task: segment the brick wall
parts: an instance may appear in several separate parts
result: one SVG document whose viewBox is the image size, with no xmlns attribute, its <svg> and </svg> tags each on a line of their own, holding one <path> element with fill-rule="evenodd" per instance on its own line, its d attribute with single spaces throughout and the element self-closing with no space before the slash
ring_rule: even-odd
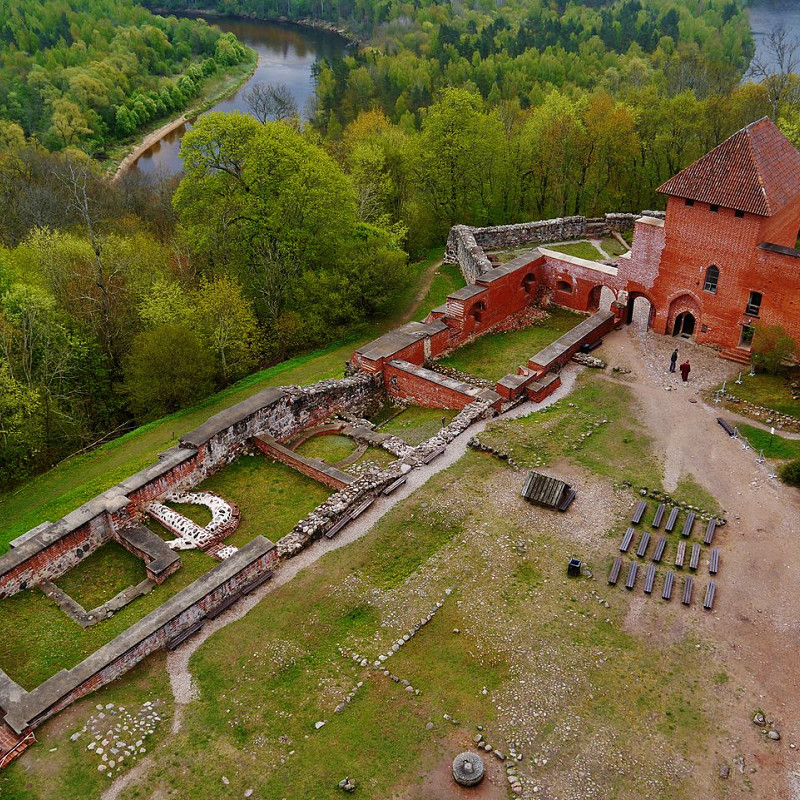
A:
<svg viewBox="0 0 800 800">
<path fill-rule="evenodd" d="M 339 490 L 349 485 L 353 481 L 347 475 L 326 465 L 318 459 L 307 459 L 279 445 L 273 438 L 258 434 L 253 441 L 257 449 L 273 460 L 286 465 L 295 470 L 335 490 Z"/>
</svg>

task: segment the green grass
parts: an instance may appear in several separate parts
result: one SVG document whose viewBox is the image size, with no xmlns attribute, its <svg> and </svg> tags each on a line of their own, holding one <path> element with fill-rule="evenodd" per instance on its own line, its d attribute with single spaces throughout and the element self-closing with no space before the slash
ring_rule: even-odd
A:
<svg viewBox="0 0 800 800">
<path fill-rule="evenodd" d="M 351 455 L 356 450 L 356 445 L 353 439 L 345 436 L 333 434 L 326 434 L 312 437 L 297 448 L 295 452 L 306 458 L 318 458 L 329 464 L 335 464 Z"/>
<path fill-rule="evenodd" d="M 526 366 L 531 357 L 582 321 L 584 317 L 565 309 L 553 308 L 546 320 L 523 330 L 491 334 L 487 334 L 460 348 L 441 360 L 443 364 L 473 375 L 495 381 L 510 373 L 516 373 L 518 366 Z"/>
<path fill-rule="evenodd" d="M 70 571 L 56 580 L 56 585 L 83 606 L 85 610 L 90 611 L 113 597 L 121 591 L 140 582 L 147 577 L 144 563 L 115 542 L 111 541 L 102 546 Z"/>
<path fill-rule="evenodd" d="M 429 289 L 422 301 L 417 316 L 420 320 L 424 319 L 431 310 L 445 303 L 448 295 L 465 285 L 465 281 L 457 264 L 443 264 L 437 268 Z M 442 253 L 437 251 L 440 258 Z"/>
<path fill-rule="evenodd" d="M 598 250 L 591 242 L 585 241 L 577 241 L 572 243 L 559 245 L 546 245 L 545 248 L 561 253 L 591 261 L 600 261 L 605 259 L 605 255 Z"/>
<path fill-rule="evenodd" d="M 726 385 L 726 391 L 731 394 L 751 403 L 765 407 L 793 417 L 800 418 L 800 401 L 793 400 L 789 384 L 793 381 L 800 381 L 800 368 L 794 368 L 786 375 L 771 375 L 764 373 L 760 373 L 751 378 L 745 370 L 742 376 L 742 385 L 737 385 L 730 380 Z M 738 412 L 744 412 L 738 404 L 728 404 L 729 408 Z"/>
<path fill-rule="evenodd" d="M 677 487 L 673 495 L 678 500 L 687 504 L 696 506 L 707 511 L 713 512 L 718 508 L 719 504 L 714 496 L 698 483 L 695 476 L 690 473 L 681 476 L 678 482 Z"/>
<path fill-rule="evenodd" d="M 382 448 L 378 447 L 370 446 L 361 458 L 357 463 L 361 463 L 369 461 L 385 467 L 397 459 L 395 456 Z"/>
<path fill-rule="evenodd" d="M 227 544 L 242 547 L 258 535 L 262 535 L 274 542 L 290 532 L 296 523 L 329 497 L 332 490 L 284 465 L 272 462 L 259 453 L 253 456 L 244 456 L 198 485 L 198 490 L 212 491 L 237 505 L 241 513 L 240 523 L 236 532 L 225 540 Z"/>
<path fill-rule="evenodd" d="M 448 423 L 454 418 L 457 412 L 453 410 L 424 408 L 417 406 L 409 406 L 408 408 L 381 427 L 380 432 L 398 436 L 407 443 L 415 446 L 432 437 L 441 429 L 443 418 Z"/>
<path fill-rule="evenodd" d="M 201 527 L 205 527 L 212 521 L 212 515 L 210 509 L 202 504 L 178 503 L 169 502 L 165 504 L 177 512 L 191 520 Z"/>
<path fill-rule="evenodd" d="M 756 452 L 763 450 L 766 458 L 785 460 L 800 458 L 800 440 L 784 438 L 778 435 L 771 436 L 769 431 L 746 424 L 740 424 L 737 429 L 747 440 L 751 446 Z"/>
<path fill-rule="evenodd" d="M 615 238 L 610 237 L 602 240 L 601 243 L 602 249 L 612 257 L 618 257 L 629 251 Z"/>
</svg>

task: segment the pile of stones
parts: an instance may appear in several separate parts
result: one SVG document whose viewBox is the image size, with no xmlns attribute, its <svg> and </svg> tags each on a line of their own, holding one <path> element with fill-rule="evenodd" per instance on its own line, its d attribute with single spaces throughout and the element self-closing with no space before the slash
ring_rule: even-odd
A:
<svg viewBox="0 0 800 800">
<path fill-rule="evenodd" d="M 354 792 L 356 788 L 356 784 L 354 780 L 348 777 L 346 777 L 338 783 L 338 788 L 346 792 L 350 793 Z"/>
<path fill-rule="evenodd" d="M 606 369 L 607 363 L 598 358 L 589 354 L 579 352 L 572 356 L 572 361 L 587 367 L 601 369 Z"/>
<path fill-rule="evenodd" d="M 777 429 L 792 432 L 800 432 L 800 419 L 792 416 L 783 414 L 773 409 L 751 403 L 734 395 L 726 393 L 723 398 L 725 401 L 736 404 L 741 406 L 742 410 L 753 416 L 764 420 L 765 424 L 773 425 Z M 799 398 L 794 396 L 794 391 L 793 393 L 794 400 Z"/>
<path fill-rule="evenodd" d="M 520 467 L 514 460 L 508 453 L 493 446 L 483 443 L 478 437 L 474 436 L 467 441 L 468 447 L 475 450 L 488 453 L 507 463 L 517 471 Z"/>
<path fill-rule="evenodd" d="M 639 494 L 643 497 L 647 497 L 665 505 L 676 507 L 688 512 L 694 512 L 696 517 L 706 520 L 716 518 L 718 527 L 723 527 L 726 523 L 721 511 L 714 513 L 696 506 L 682 502 L 659 490 L 655 489 L 650 490 L 646 487 L 642 487 Z"/>
<path fill-rule="evenodd" d="M 774 727 L 774 720 L 768 720 L 762 711 L 757 711 L 754 715 L 752 722 L 761 729 L 761 733 L 771 740 L 778 741 L 782 738 L 780 734 Z"/>
<path fill-rule="evenodd" d="M 491 413 L 491 403 L 481 400 L 472 402 L 461 410 L 448 425 L 442 428 L 438 433 L 415 448 L 406 455 L 405 462 L 421 464 L 426 456 L 443 446 L 446 446 L 478 420 Z"/>
</svg>

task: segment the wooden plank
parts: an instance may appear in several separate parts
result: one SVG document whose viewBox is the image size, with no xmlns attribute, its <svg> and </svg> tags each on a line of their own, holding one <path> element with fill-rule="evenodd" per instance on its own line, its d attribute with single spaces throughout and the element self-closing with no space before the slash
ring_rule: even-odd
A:
<svg viewBox="0 0 800 800">
<path fill-rule="evenodd" d="M 363 513 L 374 503 L 376 498 L 373 496 L 371 496 L 353 510 L 351 512 L 351 518 L 354 519 L 361 515 Z"/>
<path fill-rule="evenodd" d="M 712 579 L 707 586 L 705 596 L 703 601 L 703 605 L 704 609 L 711 610 L 713 606 L 716 588 L 716 582 Z"/>
<path fill-rule="evenodd" d="M 699 565 L 700 553 L 700 546 L 697 542 L 692 545 L 692 550 L 690 560 L 689 568 L 693 570 L 697 569 Z"/>
<path fill-rule="evenodd" d="M 632 523 L 637 524 L 640 522 L 647 507 L 647 502 L 643 500 L 639 502 L 632 518 Z"/>
<path fill-rule="evenodd" d="M 691 604 L 692 593 L 693 589 L 693 576 L 687 576 L 684 581 L 684 590 L 682 599 L 681 603 L 687 606 Z"/>
<path fill-rule="evenodd" d="M 618 555 L 614 560 L 612 566 L 608 579 L 608 583 L 611 585 L 615 585 L 619 577 L 622 565 L 622 558 Z"/>
<path fill-rule="evenodd" d="M 658 507 L 652 523 L 652 528 L 657 528 L 661 525 L 664 515 L 666 507 L 662 502 Z"/>
<path fill-rule="evenodd" d="M 666 600 L 670 600 L 675 577 L 673 571 L 668 571 L 666 575 L 665 580 L 664 588 L 662 592 L 662 599 Z"/>
<path fill-rule="evenodd" d="M 629 589 L 633 589 L 636 579 L 638 571 L 638 562 L 631 562 L 628 573 L 626 581 L 625 588 Z"/>
<path fill-rule="evenodd" d="M 695 516 L 696 516 L 694 512 L 690 512 L 687 517 L 681 535 L 684 537 L 689 537 L 691 533 L 693 525 L 695 521 Z"/>
<path fill-rule="evenodd" d="M 650 594 L 652 592 L 655 578 L 656 574 L 656 568 L 654 564 L 650 564 L 647 569 L 645 578 L 644 591 L 646 594 Z"/>
<path fill-rule="evenodd" d="M 619 548 L 621 552 L 626 552 L 630 546 L 634 535 L 634 529 L 631 527 L 629 527 L 626 532 L 624 536 L 621 544 Z"/>
<path fill-rule="evenodd" d="M 650 540 L 650 532 L 644 532 L 642 536 L 638 547 L 636 553 L 637 557 L 644 557 Z"/>
<path fill-rule="evenodd" d="M 679 510 L 677 507 L 673 507 L 670 512 L 665 528 L 665 532 L 672 532 L 675 526 L 679 512 Z"/>
<path fill-rule="evenodd" d="M 349 514 L 345 514 L 342 518 L 329 529 L 325 533 L 325 538 L 331 539 L 340 532 L 343 527 L 350 522 L 352 518 Z"/>
<path fill-rule="evenodd" d="M 200 619 L 166 643 L 166 648 L 171 651 L 177 648 L 182 643 L 196 633 L 202 628 L 205 619 Z"/>
<path fill-rule="evenodd" d="M 718 417 L 717 420 L 718 424 L 727 432 L 730 437 L 734 436 L 734 430 L 722 417 Z"/>
<path fill-rule="evenodd" d="M 273 577 L 273 571 L 267 571 L 241 589 L 241 595 L 247 595 L 269 580 Z"/>
<path fill-rule="evenodd" d="M 566 494 L 564 498 L 558 507 L 558 512 L 565 512 L 569 507 L 575 498 L 577 494 L 576 490 L 570 489 Z"/>
<path fill-rule="evenodd" d="M 393 482 L 386 487 L 383 491 L 383 495 L 389 495 L 401 486 L 407 482 L 407 476 L 401 476 Z"/>
<path fill-rule="evenodd" d="M 675 567 L 683 567 L 685 558 L 686 542 L 684 541 L 678 541 L 678 548 L 675 561 Z"/>
<path fill-rule="evenodd" d="M 428 464 L 436 458 L 445 452 L 445 446 L 441 446 L 436 449 L 423 458 L 423 463 Z"/>
<path fill-rule="evenodd" d="M 715 532 L 717 524 L 717 518 L 712 518 L 708 523 L 705 534 L 703 542 L 704 544 L 709 545 L 712 543 Z"/>
<path fill-rule="evenodd" d="M 657 563 L 660 562 L 663 556 L 667 541 L 667 537 L 663 535 L 660 536 L 656 546 L 656 549 L 652 560 Z"/>
<path fill-rule="evenodd" d="M 228 596 L 222 603 L 207 612 L 207 618 L 214 619 L 217 617 L 234 604 L 242 597 L 238 592 L 237 592 Z"/>
<path fill-rule="evenodd" d="M 719 566 L 719 548 L 712 548 L 709 569 L 710 574 L 717 574 Z"/>
</svg>

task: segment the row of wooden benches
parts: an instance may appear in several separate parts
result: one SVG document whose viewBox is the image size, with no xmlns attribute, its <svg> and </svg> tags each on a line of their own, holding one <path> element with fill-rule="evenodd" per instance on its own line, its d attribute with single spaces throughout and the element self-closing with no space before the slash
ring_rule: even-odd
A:
<svg viewBox="0 0 800 800">
<path fill-rule="evenodd" d="M 644 532 L 635 551 L 637 557 L 643 558 L 646 554 L 651 538 L 650 532 Z M 667 536 L 661 535 L 658 540 L 652 559 L 656 564 L 662 560 L 667 542 Z M 700 544 L 693 542 L 690 557 L 689 568 L 695 571 L 698 567 L 701 554 Z M 685 562 L 687 541 L 679 540 L 675 561 L 675 567 L 683 567 Z M 619 550 L 627 554 L 636 531 L 630 526 L 623 537 Z M 711 548 L 709 570 L 710 574 L 717 574 L 719 567 L 719 548 Z"/>
<path fill-rule="evenodd" d="M 712 543 L 718 522 L 717 518 L 712 518 L 707 525 L 703 541 L 707 545 Z M 697 516 L 694 512 L 689 512 L 683 526 L 681 535 L 689 538 Z M 672 532 L 675 527 L 680 509 L 672 506 L 665 527 L 665 532 Z M 638 504 L 631 521 L 635 525 L 640 523 L 647 507 L 647 502 L 643 500 Z M 651 525 L 656 529 L 660 527 L 666 510 L 666 505 L 662 503 L 658 507 Z"/>
<path fill-rule="evenodd" d="M 644 587 L 645 594 L 651 594 L 653 590 L 656 576 L 656 566 L 652 564 L 646 568 Z M 630 590 L 634 589 L 640 565 L 636 562 L 630 562 L 626 579 L 625 587 Z M 665 578 L 662 594 L 663 600 L 670 600 L 675 582 L 675 573 L 668 571 Z M 609 585 L 616 585 L 622 569 L 623 559 L 618 556 L 614 560 L 608 580 Z M 708 583 L 703 603 L 703 607 L 710 610 L 713 606 L 716 589 L 716 581 L 712 580 Z M 690 606 L 694 582 L 693 576 L 685 576 L 684 581 L 684 587 L 682 603 Z"/>
</svg>

